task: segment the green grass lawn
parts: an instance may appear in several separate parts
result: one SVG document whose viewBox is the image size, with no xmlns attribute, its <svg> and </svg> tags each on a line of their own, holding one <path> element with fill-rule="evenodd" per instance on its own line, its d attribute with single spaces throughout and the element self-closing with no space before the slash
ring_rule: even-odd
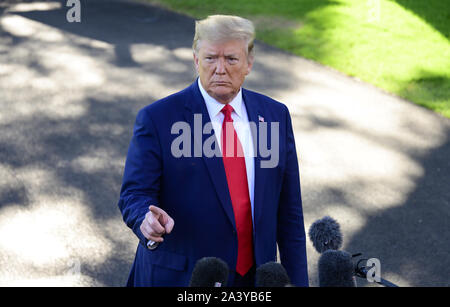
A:
<svg viewBox="0 0 450 307">
<path fill-rule="evenodd" d="M 203 0 L 147 0 L 179 12 L 185 13 L 198 19 L 213 14 L 233 14 L 248 18 L 254 22 L 257 30 L 257 39 L 290 52 L 316 61 L 367 82 L 439 113 L 450 118 L 450 2 L 446 0 Z"/>
</svg>

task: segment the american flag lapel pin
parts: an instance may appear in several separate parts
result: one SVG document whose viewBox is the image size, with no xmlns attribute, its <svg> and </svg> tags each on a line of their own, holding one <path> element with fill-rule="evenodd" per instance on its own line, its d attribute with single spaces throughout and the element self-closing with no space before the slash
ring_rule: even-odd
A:
<svg viewBox="0 0 450 307">
<path fill-rule="evenodd" d="M 258 114 L 258 118 L 259 122 L 264 122 L 264 117 L 263 117 L 259 115 Z"/>
</svg>

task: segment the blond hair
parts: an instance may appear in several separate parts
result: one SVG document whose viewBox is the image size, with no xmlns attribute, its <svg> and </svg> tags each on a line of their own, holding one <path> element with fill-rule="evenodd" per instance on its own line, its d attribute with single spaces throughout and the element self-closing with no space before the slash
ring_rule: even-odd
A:
<svg viewBox="0 0 450 307">
<path fill-rule="evenodd" d="M 253 56 L 254 52 L 253 48 L 254 46 L 255 31 L 253 23 L 249 20 L 238 16 L 226 15 L 212 15 L 202 20 L 196 21 L 195 26 L 195 33 L 193 43 L 193 50 L 197 55 L 199 50 L 199 45 L 202 40 L 212 42 L 219 42 L 236 39 L 241 39 L 245 41 L 247 45 L 247 56 Z"/>
</svg>

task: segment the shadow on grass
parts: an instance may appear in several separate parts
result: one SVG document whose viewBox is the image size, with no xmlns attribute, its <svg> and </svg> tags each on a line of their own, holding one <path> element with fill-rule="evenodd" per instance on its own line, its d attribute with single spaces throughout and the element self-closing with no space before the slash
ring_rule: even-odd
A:
<svg viewBox="0 0 450 307">
<path fill-rule="evenodd" d="M 430 0 L 426 1 L 416 0 L 390 0 L 397 3 L 421 18 L 448 39 L 450 39 L 450 13 L 449 6 L 448 2 L 439 0 Z"/>
<path fill-rule="evenodd" d="M 450 98 L 447 93 L 450 93 L 450 80 L 449 76 L 441 75 L 422 70 L 413 77 L 405 88 L 400 91 L 399 95 L 409 100 L 413 99 L 417 104 L 440 113 L 450 119 Z"/>
</svg>

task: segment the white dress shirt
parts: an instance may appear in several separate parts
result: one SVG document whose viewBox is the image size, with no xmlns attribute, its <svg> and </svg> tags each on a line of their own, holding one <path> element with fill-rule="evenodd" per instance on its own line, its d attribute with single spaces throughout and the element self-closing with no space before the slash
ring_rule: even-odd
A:
<svg viewBox="0 0 450 307">
<path fill-rule="evenodd" d="M 233 120 L 233 125 L 243 148 L 244 153 L 250 201 L 252 210 L 252 220 L 254 215 L 254 179 L 255 175 L 254 168 L 254 156 L 253 140 L 249 123 L 248 115 L 242 97 L 242 92 L 241 88 L 235 98 L 228 104 L 234 108 L 231 116 Z M 198 80 L 198 85 L 201 93 L 205 101 L 214 131 L 217 140 L 218 140 L 217 144 L 221 151 L 221 133 L 223 121 L 225 117 L 221 110 L 225 105 L 219 102 L 209 95 L 203 87 L 199 78 Z"/>
</svg>

